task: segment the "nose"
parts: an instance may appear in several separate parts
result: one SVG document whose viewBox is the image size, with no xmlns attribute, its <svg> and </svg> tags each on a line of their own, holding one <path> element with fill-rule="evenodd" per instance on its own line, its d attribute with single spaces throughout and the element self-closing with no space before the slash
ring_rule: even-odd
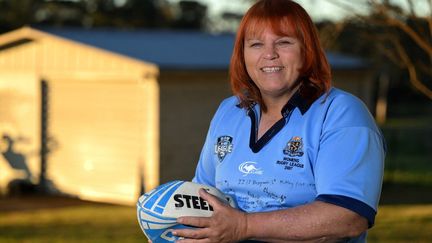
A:
<svg viewBox="0 0 432 243">
<path fill-rule="evenodd" d="M 276 49 L 272 44 L 271 46 L 267 46 L 264 51 L 264 58 L 270 60 L 272 60 L 278 58 L 279 56 Z"/>
</svg>

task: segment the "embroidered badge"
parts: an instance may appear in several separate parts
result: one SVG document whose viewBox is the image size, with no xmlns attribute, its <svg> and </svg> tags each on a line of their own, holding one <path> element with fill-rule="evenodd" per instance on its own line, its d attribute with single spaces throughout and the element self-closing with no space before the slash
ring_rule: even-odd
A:
<svg viewBox="0 0 432 243">
<path fill-rule="evenodd" d="M 275 163 L 281 166 L 286 170 L 292 170 L 295 168 L 303 169 L 304 168 L 304 164 L 302 163 L 301 158 L 294 158 L 297 157 L 301 157 L 304 155 L 303 148 L 303 143 L 302 138 L 298 136 L 295 136 L 291 138 L 291 139 L 287 144 L 283 150 L 283 152 L 285 155 L 282 160 L 275 161 L 277 162 Z"/>
<path fill-rule="evenodd" d="M 303 142 L 301 137 L 295 136 L 291 138 L 291 139 L 287 144 L 283 151 L 283 153 L 289 156 L 295 157 L 299 157 L 303 156 L 304 152 L 303 151 Z"/>
<path fill-rule="evenodd" d="M 217 139 L 217 142 L 215 146 L 215 155 L 216 153 L 218 157 L 220 162 L 222 162 L 222 161 L 228 153 L 231 153 L 233 148 L 233 143 L 232 145 L 233 138 L 230 136 L 222 136 Z"/>
</svg>

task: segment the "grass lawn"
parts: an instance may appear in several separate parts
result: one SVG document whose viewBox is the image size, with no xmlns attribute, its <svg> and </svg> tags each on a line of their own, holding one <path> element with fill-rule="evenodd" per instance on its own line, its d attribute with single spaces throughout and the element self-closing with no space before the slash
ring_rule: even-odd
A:
<svg viewBox="0 0 432 243">
<path fill-rule="evenodd" d="M 427 205 L 409 205 L 381 206 L 376 219 L 376 224 L 369 232 L 368 242 L 432 242 L 432 204 Z"/>
<path fill-rule="evenodd" d="M 46 209 L 26 211 L 20 211 L 0 212 L 0 242 L 114 242 L 147 242 L 138 225 L 135 214 L 135 208 L 131 207 L 99 205 L 83 205 L 52 209 Z M 432 242 L 432 204 L 427 205 L 385 205 L 380 207 L 375 226 L 369 233 L 369 242 Z"/>
<path fill-rule="evenodd" d="M 12 212 L 6 212 L 0 213 L 0 242 L 96 242 L 146 242 L 145 238 L 138 225 L 135 212 L 135 208 L 131 207 L 115 206 L 87 206 L 76 206 L 53 209 L 45 209 L 32 211 Z"/>
</svg>

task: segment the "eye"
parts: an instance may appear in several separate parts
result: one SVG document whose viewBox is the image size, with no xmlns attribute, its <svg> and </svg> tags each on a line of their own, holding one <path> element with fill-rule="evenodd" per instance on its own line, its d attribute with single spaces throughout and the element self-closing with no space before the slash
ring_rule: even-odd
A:
<svg viewBox="0 0 432 243">
<path fill-rule="evenodd" d="M 284 36 L 286 37 L 283 37 L 277 40 L 276 44 L 281 46 L 285 46 L 294 45 L 298 42 L 298 39 L 294 37 Z"/>
<path fill-rule="evenodd" d="M 253 42 L 249 44 L 249 47 L 256 48 L 263 46 L 262 45 L 262 43 L 258 42 Z"/>
<path fill-rule="evenodd" d="M 290 40 L 281 40 L 277 42 L 277 44 L 282 46 L 286 45 L 290 45 L 294 44 L 294 42 Z"/>
</svg>

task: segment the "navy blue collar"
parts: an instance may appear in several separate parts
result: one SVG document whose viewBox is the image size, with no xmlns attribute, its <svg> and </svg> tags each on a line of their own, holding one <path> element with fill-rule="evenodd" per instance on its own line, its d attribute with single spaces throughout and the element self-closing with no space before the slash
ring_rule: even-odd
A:
<svg viewBox="0 0 432 243">
<path fill-rule="evenodd" d="M 252 104 L 248 109 L 247 113 L 251 120 L 251 125 L 249 146 L 251 150 L 255 153 L 259 152 L 277 133 L 283 129 L 283 128 L 288 122 L 291 114 L 296 107 L 300 110 L 301 114 L 304 115 L 310 107 L 312 103 L 303 97 L 299 89 L 290 99 L 282 109 L 281 113 L 283 117 L 278 121 L 257 141 L 257 135 L 259 120 L 258 122 L 259 116 L 255 112 L 254 107 L 256 103 Z"/>
<path fill-rule="evenodd" d="M 295 94 L 291 97 L 283 108 L 282 107 L 281 113 L 283 117 L 287 117 L 288 114 L 297 107 L 300 111 L 303 116 L 308 110 L 313 102 L 311 102 L 303 97 L 301 93 L 301 88 L 298 90 L 297 90 Z"/>
</svg>

